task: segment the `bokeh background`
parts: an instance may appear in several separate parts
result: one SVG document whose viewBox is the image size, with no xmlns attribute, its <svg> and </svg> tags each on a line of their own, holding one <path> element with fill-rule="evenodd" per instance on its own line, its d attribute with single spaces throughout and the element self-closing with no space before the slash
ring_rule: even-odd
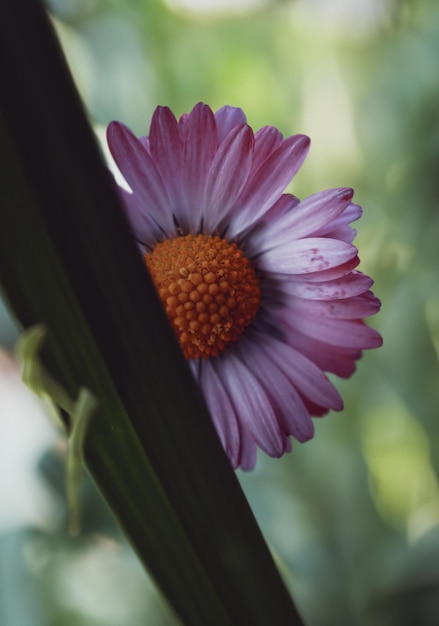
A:
<svg viewBox="0 0 439 626">
<path fill-rule="evenodd" d="M 362 261 L 360 268 L 376 279 L 374 290 L 383 302 L 382 312 L 370 322 L 383 333 L 383 348 L 364 355 L 352 380 L 336 382 L 345 399 L 345 411 L 317 421 L 314 441 L 295 445 L 293 453 L 277 461 L 260 454 L 256 471 L 238 477 L 308 626 L 433 626 L 439 623 L 439 277 L 439 3 L 435 0 L 49 0 L 47 5 L 93 127 L 101 141 L 109 120 L 121 119 L 139 134 L 147 134 L 151 115 L 157 104 L 169 105 L 178 116 L 201 100 L 215 109 L 227 104 L 243 107 L 254 130 L 270 123 L 287 135 L 301 132 L 312 136 L 311 153 L 291 187 L 301 197 L 332 186 L 353 186 L 364 210 L 356 239 Z M 77 540 L 68 537 L 62 472 L 65 443 L 44 408 L 20 384 L 17 366 L 9 355 L 18 333 L 5 308 L 0 304 L 0 506 L 0 625 L 5 626 L 171 626 L 177 622 L 123 539 L 115 521 L 89 479 L 83 488 L 83 532 Z"/>
</svg>

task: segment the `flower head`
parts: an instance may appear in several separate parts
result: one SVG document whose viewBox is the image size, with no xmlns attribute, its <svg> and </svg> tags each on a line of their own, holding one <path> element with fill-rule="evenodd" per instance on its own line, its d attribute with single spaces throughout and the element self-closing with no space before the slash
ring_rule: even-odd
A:
<svg viewBox="0 0 439 626">
<path fill-rule="evenodd" d="M 351 244 L 356 232 L 348 225 L 361 216 L 361 207 L 352 203 L 353 191 L 347 188 L 330 189 L 301 200 L 282 192 L 301 166 L 309 147 L 309 138 L 299 134 L 284 139 L 276 128 L 268 126 L 253 134 L 241 109 L 225 106 L 214 114 L 209 107 L 201 103 L 178 121 L 167 107 L 158 107 L 153 115 L 149 136 L 137 138 L 122 123 L 112 122 L 108 129 L 108 141 L 113 157 L 133 193 L 120 190 L 127 216 L 165 309 L 193 373 L 203 392 L 216 429 L 233 466 L 249 469 L 255 465 L 257 446 L 275 458 L 291 450 L 291 435 L 303 443 L 314 435 L 312 417 L 342 409 L 342 399 L 325 372 L 349 378 L 363 350 L 381 346 L 381 336 L 362 321 L 379 310 L 380 303 L 370 290 L 373 281 L 355 269 L 359 262 L 356 248 Z"/>
</svg>

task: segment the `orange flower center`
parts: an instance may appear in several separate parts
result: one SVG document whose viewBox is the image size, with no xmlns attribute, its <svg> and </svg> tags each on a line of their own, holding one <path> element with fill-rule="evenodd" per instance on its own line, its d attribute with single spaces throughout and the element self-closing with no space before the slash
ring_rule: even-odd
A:
<svg viewBox="0 0 439 626">
<path fill-rule="evenodd" d="M 157 290 L 185 355 L 186 359 L 214 356 L 224 351 L 230 342 L 235 342 L 244 330 L 254 318 L 259 308 L 261 294 L 256 274 L 249 261 L 235 243 L 230 243 L 218 236 L 198 234 L 182 236 L 157 244 L 153 251 L 145 255 L 145 261 Z"/>
</svg>

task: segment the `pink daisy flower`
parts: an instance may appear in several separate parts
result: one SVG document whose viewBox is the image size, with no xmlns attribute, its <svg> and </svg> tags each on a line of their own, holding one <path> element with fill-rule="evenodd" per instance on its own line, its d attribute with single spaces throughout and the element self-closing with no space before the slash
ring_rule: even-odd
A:
<svg viewBox="0 0 439 626">
<path fill-rule="evenodd" d="M 311 143 L 305 135 L 295 135 L 284 139 L 278 129 L 268 126 L 253 134 L 241 109 L 225 106 L 215 113 L 201 102 L 178 121 L 167 107 L 158 107 L 153 115 L 149 136 L 137 138 L 120 122 L 112 122 L 108 129 L 108 142 L 112 155 L 133 193 L 120 190 L 130 224 L 182 349 L 203 392 L 216 429 L 233 468 L 253 469 L 258 447 L 275 458 L 291 450 L 291 435 L 302 443 L 314 436 L 312 417 L 343 409 L 342 399 L 325 372 L 349 378 L 363 350 L 381 346 L 381 336 L 362 321 L 379 310 L 381 302 L 369 291 L 373 281 L 355 269 L 360 261 L 352 242 L 356 232 L 348 225 L 361 216 L 361 208 L 352 202 L 353 190 L 346 188 L 329 189 L 299 201 L 295 196 L 282 193 L 300 167 Z"/>
</svg>

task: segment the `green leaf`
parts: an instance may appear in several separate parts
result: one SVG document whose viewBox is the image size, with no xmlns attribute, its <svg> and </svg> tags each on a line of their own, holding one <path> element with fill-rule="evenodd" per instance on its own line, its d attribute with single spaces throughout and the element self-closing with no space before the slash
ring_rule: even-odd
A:
<svg viewBox="0 0 439 626">
<path fill-rule="evenodd" d="M 199 391 L 183 357 L 138 252 L 118 202 L 113 183 L 103 163 L 45 13 L 37 0 L 3 0 L 0 4 L 0 83 L 2 87 L 0 119 L 2 225 L 0 229 L 0 260 L 1 282 L 11 307 L 24 328 L 41 322 L 49 329 L 42 356 L 48 372 L 75 399 L 81 388 L 88 388 L 97 400 L 97 410 L 90 422 L 85 444 L 86 464 L 138 554 L 184 623 L 192 625 L 259 624 L 293 625 L 302 623 L 282 582 L 238 482 L 224 454 Z M 66 428 L 72 427 L 66 414 Z"/>
</svg>

